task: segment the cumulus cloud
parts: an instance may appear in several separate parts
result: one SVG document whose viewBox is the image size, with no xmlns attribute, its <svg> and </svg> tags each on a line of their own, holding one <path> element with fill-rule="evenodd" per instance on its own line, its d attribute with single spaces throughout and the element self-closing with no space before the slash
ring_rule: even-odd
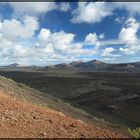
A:
<svg viewBox="0 0 140 140">
<path fill-rule="evenodd" d="M 115 22 L 119 24 L 123 24 L 125 20 L 125 17 L 116 17 L 115 20 Z"/>
<path fill-rule="evenodd" d="M 41 14 L 46 13 L 57 8 L 57 5 L 53 2 L 33 2 L 35 3 L 29 2 L 12 2 L 8 3 L 12 8 L 16 14 L 24 14 L 22 15 L 26 14 L 30 14 L 32 15 L 37 14 Z"/>
<path fill-rule="evenodd" d="M 104 33 L 102 33 L 99 35 L 98 35 L 94 32 L 95 33 L 90 33 L 86 35 L 84 43 L 86 45 L 93 45 L 93 48 L 95 46 L 97 48 L 105 44 L 101 41 L 103 40 L 105 36 Z"/>
<path fill-rule="evenodd" d="M 0 22 L 0 32 L 4 39 L 5 38 L 9 40 L 16 40 L 28 38 L 32 37 L 37 29 L 38 29 L 38 22 L 36 18 L 28 16 L 24 17 L 23 21 L 18 20 L 13 18 L 10 20 L 5 19 L 4 21 Z"/>
<path fill-rule="evenodd" d="M 124 42 L 128 44 L 133 44 L 138 42 L 137 35 L 136 34 L 140 26 L 139 22 L 135 19 L 133 18 L 129 18 L 125 23 L 124 27 L 122 28 L 120 33 L 119 34 L 119 38 Z"/>
<path fill-rule="evenodd" d="M 31 15 L 38 15 L 47 13 L 54 10 L 59 10 L 64 12 L 68 12 L 66 11 L 70 10 L 70 4 L 67 2 L 62 2 L 59 4 L 58 4 L 54 2 L 33 2 L 35 3 L 29 2 L 8 2 L 10 3 L 6 3 L 14 10 L 14 14 L 17 15 L 26 15 L 24 14 Z"/>
<path fill-rule="evenodd" d="M 133 15 L 138 14 L 140 14 L 140 10 L 139 6 L 140 8 L 140 3 L 138 2 L 129 2 L 131 3 L 127 2 L 117 2 L 113 3 L 114 5 L 114 9 L 118 9 L 116 8 L 120 9 L 124 9 L 128 11 L 129 13 L 129 14 Z"/>
<path fill-rule="evenodd" d="M 80 3 L 79 1 L 78 7 L 77 9 L 73 11 L 72 16 L 73 14 L 73 18 L 71 20 L 72 23 L 83 23 L 81 22 L 90 23 L 97 23 L 101 21 L 101 20 L 107 16 L 112 15 L 112 11 L 111 7 L 108 6 L 108 3 L 102 2 L 96 2 L 92 3 L 94 2 L 87 3 L 89 2 Z"/>
<path fill-rule="evenodd" d="M 83 59 L 87 57 L 92 56 L 98 52 L 94 48 L 89 50 L 89 49 L 84 48 L 84 43 L 82 42 L 75 42 L 75 34 L 71 33 L 67 33 L 63 31 L 56 32 L 52 32 L 48 29 L 47 28 L 43 28 L 39 30 L 37 20 L 33 17 L 24 17 L 22 21 L 13 18 L 10 20 L 5 20 L 1 22 L 0 27 L 0 58 L 3 59 L 5 64 L 8 63 L 12 63 L 17 62 L 23 64 L 27 64 L 31 63 L 40 64 L 44 63 L 45 64 L 60 62 L 69 62 L 74 60 L 77 59 L 77 60 L 83 58 Z M 37 36 L 34 36 L 35 30 L 38 30 L 39 32 Z M 8 32 L 9 29 L 12 32 Z M 28 23 L 27 25 L 25 24 Z M 34 40 L 33 42 L 31 41 Z"/>
<path fill-rule="evenodd" d="M 59 9 L 64 12 L 68 12 L 66 11 L 70 10 L 70 4 L 67 2 L 61 2 L 59 5 Z"/>
<path fill-rule="evenodd" d="M 132 3 L 124 2 L 114 2 L 110 3 L 104 2 L 88 2 L 80 3 L 79 1 L 78 7 L 72 12 L 72 16 L 73 16 L 71 20 L 72 23 L 88 23 L 92 24 L 97 23 L 102 21 L 105 17 L 113 15 L 116 9 L 125 10 L 129 13 L 128 14 L 132 16 L 133 15 L 140 14 L 140 3 L 138 2 L 130 2 Z M 121 21 L 122 23 L 123 18 L 116 18 L 115 21 L 120 23 Z"/>
<path fill-rule="evenodd" d="M 103 51 L 102 56 L 109 57 L 107 56 L 112 56 L 113 54 L 111 53 L 115 51 L 115 49 L 111 47 L 107 47 L 109 48 L 105 48 Z"/>
<path fill-rule="evenodd" d="M 140 22 L 134 18 L 133 17 L 129 17 L 131 18 L 128 18 L 122 26 L 122 29 L 121 29 L 117 39 L 110 40 L 106 40 L 100 41 L 100 46 L 115 45 L 119 45 L 124 46 L 119 48 L 119 51 L 125 55 L 133 55 L 140 51 L 140 42 L 138 37 L 137 34 L 140 28 Z M 117 54 L 119 55 L 115 54 L 112 54 L 113 51 L 116 51 L 111 47 L 107 48 L 106 47 L 103 51 L 102 56 L 109 56 L 114 57 L 112 56 L 117 57 L 121 55 Z"/>
<path fill-rule="evenodd" d="M 39 48 L 43 48 L 39 50 L 39 51 L 44 54 L 44 52 L 47 56 L 51 56 L 48 58 L 50 58 L 63 61 L 72 61 L 72 60 L 80 58 L 82 56 L 86 57 L 87 56 L 91 56 L 95 54 L 97 52 L 93 49 L 91 50 L 83 48 L 83 43 L 79 43 L 74 41 L 75 34 L 69 33 L 67 33 L 63 31 L 52 33 L 50 30 L 46 29 L 41 29 L 41 30 L 38 37 L 39 39 Z M 49 36 L 48 34 L 49 32 Z"/>
<path fill-rule="evenodd" d="M 42 28 L 38 36 L 38 37 L 41 42 L 45 42 L 49 41 L 50 36 L 51 34 L 50 30 L 43 28 Z"/>
<path fill-rule="evenodd" d="M 45 29 L 44 28 L 42 29 L 41 30 L 38 37 L 39 39 L 39 43 L 40 41 L 41 45 L 45 44 L 46 45 L 47 43 L 47 47 L 49 44 L 49 48 L 51 46 L 55 47 L 53 48 L 57 50 L 69 49 L 70 46 L 69 45 L 73 42 L 74 38 L 75 35 L 71 33 L 66 33 L 63 31 L 52 33 L 49 31 L 51 30 Z"/>
<path fill-rule="evenodd" d="M 140 51 L 140 42 L 137 34 L 140 28 L 140 22 L 133 17 L 131 17 L 126 20 L 126 21 L 122 26 L 122 30 L 121 28 L 119 35 L 118 33 L 118 38 L 110 40 L 102 40 L 104 39 L 104 35 L 103 33 L 98 36 L 96 33 L 89 33 L 85 38 L 85 43 L 86 45 L 101 46 L 105 46 L 105 47 L 109 45 L 119 45 L 124 46 L 119 48 L 119 49 L 120 52 L 126 55 L 131 55 L 135 54 Z M 113 54 L 111 52 L 115 51 L 112 47 L 110 47 L 103 50 L 102 56 L 106 56 L 117 57 L 121 55 Z"/>
<path fill-rule="evenodd" d="M 26 16 L 22 18 L 24 19 L 19 20 L 14 18 L 10 19 L 6 19 L 0 22 L 0 57 L 6 64 L 6 61 L 10 63 L 10 62 L 19 61 L 25 61 L 25 58 L 33 56 L 32 54 L 34 51 L 33 47 L 30 47 L 28 42 L 30 42 L 34 37 L 35 31 L 38 30 L 38 22 L 36 18 L 35 17 L 27 16 Z"/>
<path fill-rule="evenodd" d="M 104 39 L 105 38 L 105 34 L 103 33 L 99 35 L 99 39 Z"/>
<path fill-rule="evenodd" d="M 103 60 L 111 62 L 115 62 L 113 61 L 117 59 L 114 57 L 109 58 L 111 57 L 104 57 L 104 59 Z"/>
<path fill-rule="evenodd" d="M 137 33 L 140 28 L 140 23 L 134 18 L 129 18 L 125 23 L 123 28 L 121 30 L 119 34 L 119 38 L 125 45 L 123 49 L 121 46 L 120 51 L 123 52 L 125 54 L 134 54 L 138 51 L 140 50 L 140 44 L 139 40 L 137 36 Z"/>
<path fill-rule="evenodd" d="M 87 45 L 92 45 L 98 48 L 99 47 L 100 47 L 102 42 L 101 41 L 104 37 L 104 33 L 103 33 L 98 36 L 95 32 L 93 33 L 89 33 L 85 38 L 84 44 Z"/>
<path fill-rule="evenodd" d="M 8 62 L 25 62 L 23 63 L 32 62 L 30 63 L 36 62 L 48 64 L 46 63 L 51 62 L 69 62 L 75 60 L 85 60 L 91 58 L 95 55 L 98 55 L 104 57 L 104 60 L 114 60 L 122 54 L 128 55 L 137 53 L 140 49 L 140 43 L 139 39 L 137 35 L 138 31 L 139 31 L 140 25 L 139 21 L 132 17 L 127 20 L 122 27 L 119 34 L 117 39 L 105 40 L 105 33 L 97 34 L 94 31 L 86 35 L 84 40 L 80 42 L 76 42 L 75 39 L 76 34 L 63 31 L 53 32 L 49 29 L 39 27 L 39 22 L 36 16 L 41 14 L 46 13 L 52 10 L 60 10 L 65 12 L 71 9 L 69 3 L 62 3 L 58 4 L 54 3 L 36 3 L 32 5 L 29 3 L 14 3 L 10 3 L 10 6 L 14 9 L 14 13 L 23 14 L 22 19 L 20 16 L 20 20 L 14 16 L 10 19 L 5 19 L 0 21 L 0 58 Z M 138 9 L 136 10 L 127 8 L 126 4 L 124 6 L 113 3 L 110 5 L 114 5 L 109 9 L 108 3 L 102 3 L 96 2 L 94 3 L 79 3 L 78 7 L 73 13 L 73 17 L 71 21 L 74 23 L 95 23 L 99 22 L 106 17 L 113 14 L 114 9 L 119 8 L 125 7 L 126 10 L 132 10 L 129 12 L 134 14 L 138 13 Z M 104 49 L 100 46 L 104 46 L 117 45 L 124 45 L 124 47 L 119 48 L 119 52 L 117 48 L 109 47 Z M 126 20 L 124 19 L 117 18 L 116 22 L 122 23 L 122 20 Z M 23 15 L 27 14 L 28 16 Z M 89 48 L 87 47 L 89 44 Z"/>
<path fill-rule="evenodd" d="M 86 36 L 85 41 L 87 44 L 96 44 L 98 40 L 98 37 L 96 33 L 90 33 Z"/>
</svg>

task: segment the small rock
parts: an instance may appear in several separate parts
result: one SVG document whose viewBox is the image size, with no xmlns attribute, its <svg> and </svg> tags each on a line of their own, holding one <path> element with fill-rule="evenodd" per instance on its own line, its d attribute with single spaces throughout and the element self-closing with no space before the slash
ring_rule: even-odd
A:
<svg viewBox="0 0 140 140">
<path fill-rule="evenodd" d="M 83 123 L 85 123 L 81 120 L 77 120 L 78 122 Z"/>
<path fill-rule="evenodd" d="M 33 116 L 33 119 L 38 119 L 38 117 L 37 116 Z"/>
<path fill-rule="evenodd" d="M 1 129 L 3 126 L 3 124 L 1 122 L 0 125 Z"/>
<path fill-rule="evenodd" d="M 66 129 L 70 128 L 68 126 L 64 124 L 63 127 Z"/>
<path fill-rule="evenodd" d="M 29 128 L 32 128 L 32 125 L 29 125 Z"/>
<path fill-rule="evenodd" d="M 50 119 L 46 120 L 51 123 L 52 123 L 54 122 Z"/>
<path fill-rule="evenodd" d="M 81 137 L 85 137 L 85 134 L 81 134 L 80 133 Z"/>
<path fill-rule="evenodd" d="M 5 121 L 5 117 L 1 117 L 1 120 L 4 121 Z"/>
<path fill-rule="evenodd" d="M 7 112 L 9 112 L 9 110 L 4 111 Z"/>
<path fill-rule="evenodd" d="M 42 132 L 40 133 L 41 137 L 47 137 L 47 133 L 46 132 Z"/>
<path fill-rule="evenodd" d="M 59 112 L 59 115 L 64 117 L 65 115 L 61 112 Z"/>
<path fill-rule="evenodd" d="M 68 126 L 72 127 L 76 127 L 73 123 Z"/>
<path fill-rule="evenodd" d="M 4 115 L 8 115 L 9 114 L 9 110 L 6 110 L 4 113 Z"/>
<path fill-rule="evenodd" d="M 13 113 L 13 111 L 10 111 L 10 115 L 14 114 Z"/>
<path fill-rule="evenodd" d="M 26 113 L 23 112 L 23 116 L 26 116 Z"/>
<path fill-rule="evenodd" d="M 11 121 L 8 123 L 12 126 L 14 126 L 18 124 L 17 122 Z"/>
<path fill-rule="evenodd" d="M 16 118 L 12 118 L 14 122 L 18 122 L 18 119 Z"/>
</svg>

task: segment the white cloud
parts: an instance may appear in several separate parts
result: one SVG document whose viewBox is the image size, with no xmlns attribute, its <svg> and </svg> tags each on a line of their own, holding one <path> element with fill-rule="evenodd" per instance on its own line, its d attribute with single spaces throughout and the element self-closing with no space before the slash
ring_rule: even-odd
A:
<svg viewBox="0 0 140 140">
<path fill-rule="evenodd" d="M 4 38 L 5 38 L 9 40 L 17 40 L 21 39 L 30 38 L 34 35 L 35 32 L 38 28 L 38 22 L 36 18 L 28 16 L 24 17 L 24 18 L 22 22 L 16 19 L 6 20 L 6 19 L 2 22 L 0 23 L 1 27 L 0 26 L 0 31 L 3 37 Z"/>
<path fill-rule="evenodd" d="M 71 33 L 66 33 L 63 31 L 52 33 L 51 34 L 50 30 L 46 29 L 41 29 L 41 30 L 38 37 L 39 39 L 40 45 L 44 45 L 43 44 L 48 46 L 51 47 L 51 45 L 54 49 L 59 50 L 65 50 L 70 48 L 70 46 L 69 45 L 73 42 L 74 38 L 75 35 Z"/>
<path fill-rule="evenodd" d="M 117 38 L 118 39 L 105 40 L 101 40 L 100 42 L 100 46 L 104 46 L 113 45 L 122 45 L 122 41 Z"/>
<path fill-rule="evenodd" d="M 0 22 L 0 32 L 2 29 L 2 22 Z"/>
<path fill-rule="evenodd" d="M 25 16 L 19 20 L 19 19 L 15 18 L 0 21 L 0 58 L 8 62 L 12 61 L 27 62 L 36 62 L 47 63 L 48 61 L 53 62 L 59 62 L 72 61 L 76 59 L 86 59 L 91 58 L 95 55 L 103 56 L 107 60 L 114 60 L 121 55 L 115 53 L 121 53 L 129 55 L 130 54 L 134 54 L 140 51 L 140 42 L 137 33 L 140 27 L 140 23 L 134 18 L 129 18 L 122 27 L 122 28 L 119 34 L 118 39 L 110 40 L 104 40 L 105 36 L 104 33 L 97 35 L 95 32 L 87 34 L 83 42 L 75 42 L 75 34 L 71 33 L 66 33 L 65 31 L 53 32 L 49 29 L 45 28 L 40 29 L 39 34 L 35 36 L 35 31 L 39 29 L 38 20 L 33 16 Z M 112 9 L 106 9 L 108 3 L 102 3 L 101 6 L 97 3 L 82 3 L 84 4 L 78 7 L 84 6 L 84 12 L 79 9 L 73 13 L 77 23 L 85 22 L 90 23 L 95 23 L 101 21 L 103 18 L 112 14 Z M 120 48 L 120 52 L 116 49 L 110 47 L 103 49 L 99 46 L 113 45 L 120 44 L 125 46 Z M 69 10 L 70 6 L 63 4 L 58 5 L 60 10 L 65 11 Z M 36 12 L 35 13 L 33 9 L 30 11 L 27 10 L 27 13 L 37 14 L 49 12 L 44 10 Z M 105 11 L 107 10 L 110 13 L 101 14 L 99 9 L 103 6 Z M 87 48 L 86 45 L 93 45 L 93 48 Z M 25 12 L 21 10 L 21 14 Z M 95 5 L 98 5 L 95 9 Z M 56 7 L 53 9 L 59 9 Z M 80 13 L 74 13 L 78 11 Z M 91 17 L 94 15 L 95 13 L 95 17 Z M 91 12 L 93 14 L 88 14 Z M 81 14 L 85 14 L 84 16 Z"/>
<path fill-rule="evenodd" d="M 42 51 L 47 53 L 47 55 L 49 55 L 55 59 L 59 59 L 57 60 L 64 59 L 60 61 L 64 61 L 62 62 L 66 61 L 70 61 L 68 62 L 75 60 L 75 59 L 79 59 L 79 57 L 84 56 L 84 57 L 88 56 L 92 56 L 98 52 L 93 48 L 92 50 L 91 50 L 83 48 L 84 43 L 83 42 L 81 43 L 75 42 L 74 39 L 75 35 L 71 33 L 65 33 L 64 31 L 60 31 L 60 32 L 51 33 L 49 40 L 50 41 L 46 41 L 46 42 L 42 50 Z"/>
<path fill-rule="evenodd" d="M 115 22 L 120 24 L 124 23 L 125 17 L 116 17 L 115 20 Z"/>
<path fill-rule="evenodd" d="M 61 49 L 59 48 L 63 49 L 67 49 L 67 46 L 71 44 L 73 42 L 74 38 L 75 35 L 71 33 L 66 33 L 63 31 L 59 31 L 61 32 L 57 32 L 52 34 L 52 38 L 51 38 L 53 41 L 55 45 L 56 50 L 57 49 Z"/>
<path fill-rule="evenodd" d="M 140 44 L 139 40 L 137 36 L 137 33 L 140 28 L 140 23 L 134 18 L 130 18 L 125 22 L 124 26 L 121 30 L 119 34 L 119 38 L 125 45 L 123 49 L 121 46 L 120 51 L 123 52 L 125 54 L 130 55 L 128 54 L 133 54 L 137 53 L 140 49 Z"/>
<path fill-rule="evenodd" d="M 0 57 L 3 61 L 4 59 L 4 63 L 16 62 L 25 60 L 25 58 L 31 57 L 35 50 L 30 47 L 28 43 L 26 45 L 26 42 L 30 42 L 33 39 L 35 31 L 38 29 L 38 22 L 36 18 L 28 16 L 27 16 L 20 20 L 18 20 L 14 18 L 7 20 L 6 19 L 1 22 L 0 21 L 1 26 L 0 31 Z M 25 45 L 20 45 L 23 44 Z M 27 60 L 26 62 L 28 62 Z"/>
<path fill-rule="evenodd" d="M 90 33 L 86 36 L 85 41 L 87 44 L 96 44 L 97 40 L 98 42 L 98 37 L 96 33 Z"/>
<path fill-rule="evenodd" d="M 128 11 L 128 14 L 132 16 L 133 15 L 140 14 L 140 3 L 138 2 L 129 2 L 131 3 L 125 2 L 109 2 L 111 3 L 105 2 L 83 2 L 85 3 L 79 2 L 78 7 L 72 12 L 72 16 L 73 16 L 71 20 L 72 23 L 88 23 L 92 24 L 97 23 L 101 21 L 106 17 L 109 16 L 113 15 L 116 9 L 119 9 Z M 121 23 L 123 22 L 121 21 L 125 19 L 124 18 L 116 18 L 115 21 Z"/>
<path fill-rule="evenodd" d="M 137 35 L 138 30 L 139 32 L 140 26 L 140 22 L 139 22 L 134 18 L 130 17 L 132 18 L 130 18 L 126 21 L 122 27 L 122 28 L 118 36 L 118 39 L 110 40 L 106 40 L 100 41 L 100 46 L 115 45 L 122 45 L 125 47 L 120 47 L 119 50 L 120 52 L 117 52 L 119 53 L 121 52 L 122 53 L 125 55 L 131 55 L 135 54 L 140 51 L 140 43 L 139 39 Z M 118 57 L 121 55 L 117 54 L 112 54 L 113 51 L 118 51 L 116 50 L 115 50 L 111 47 L 107 48 L 106 47 L 103 51 L 102 56 Z"/>
<path fill-rule="evenodd" d="M 125 27 L 122 28 L 120 34 L 119 32 L 119 36 L 120 40 L 121 40 L 126 43 L 128 44 L 132 44 L 137 43 L 138 39 L 137 40 L 137 35 L 136 34 L 140 26 L 139 22 L 137 22 L 137 20 L 133 18 L 129 18 L 125 23 Z"/>
<path fill-rule="evenodd" d="M 64 12 L 68 12 L 66 11 L 70 10 L 70 4 L 67 2 L 61 2 L 59 6 L 59 9 Z"/>
<path fill-rule="evenodd" d="M 113 3 L 114 5 L 114 9 L 120 8 L 118 9 L 124 9 L 128 11 L 130 15 L 131 14 L 132 15 L 136 14 L 140 14 L 140 10 L 139 6 L 140 8 L 140 3 L 138 2 L 117 2 Z"/>
<path fill-rule="evenodd" d="M 42 29 L 41 30 L 38 36 L 38 37 L 41 42 L 45 42 L 50 40 L 49 39 L 51 34 L 50 30 L 44 28 Z"/>
<path fill-rule="evenodd" d="M 23 46 L 19 45 L 14 44 L 16 45 L 13 47 L 12 48 L 12 52 L 13 54 L 12 55 L 16 58 L 21 58 L 25 57 L 30 53 L 27 51 L 30 51 L 30 48 L 27 48 Z"/>
<path fill-rule="evenodd" d="M 9 4 L 9 5 L 14 11 L 14 15 L 19 16 L 23 16 L 28 15 L 32 16 L 44 14 L 54 10 L 59 10 L 64 12 L 68 12 L 66 11 L 70 10 L 70 4 L 67 2 L 62 2 L 59 4 L 58 4 L 55 2 L 10 2 L 5 4 Z"/>
<path fill-rule="evenodd" d="M 24 14 L 22 15 L 26 14 L 30 14 L 33 15 L 46 13 L 57 8 L 57 5 L 53 2 L 32 2 L 34 3 L 30 2 L 12 2 L 8 3 L 13 9 L 16 14 Z"/>
<path fill-rule="evenodd" d="M 1 44 L 0 42 L 0 48 L 6 47 L 6 48 L 13 45 L 13 42 L 10 41 L 2 37 L 2 35 L 0 36 L 0 40 Z"/>
<path fill-rule="evenodd" d="M 124 2 L 114 2 L 110 3 L 106 2 L 79 2 L 78 6 L 72 13 L 72 20 L 71 18 L 72 23 L 97 23 L 101 21 L 106 17 L 109 16 L 113 15 L 115 10 L 118 9 L 122 9 L 128 11 L 130 15 L 139 14 L 140 14 L 140 3 L 138 2 L 130 2 L 132 3 Z M 71 6 L 69 2 L 63 2 L 59 3 L 55 2 L 33 2 L 35 3 L 29 2 L 10 2 L 8 3 L 13 10 L 15 15 L 21 15 L 23 16 L 27 14 L 28 15 L 37 15 L 44 14 L 50 11 L 56 10 L 60 10 L 61 11 L 66 12 L 71 9 Z M 116 18 L 116 21 L 119 22 L 121 20 Z"/>
<path fill-rule="evenodd" d="M 112 61 L 117 59 L 114 57 L 109 58 L 111 57 L 105 57 L 104 59 L 105 61 L 109 61 L 113 62 Z"/>
<path fill-rule="evenodd" d="M 94 44 L 95 46 L 96 42 L 99 42 L 99 46 L 105 46 L 105 47 L 109 45 L 121 45 L 121 46 L 123 45 L 124 47 L 120 47 L 119 50 L 120 52 L 117 52 L 119 53 L 121 52 L 122 53 L 126 55 L 132 55 L 138 53 L 140 50 L 140 43 L 139 39 L 140 40 L 137 34 L 140 28 L 140 22 L 134 18 L 132 16 L 130 19 L 129 17 L 123 25 L 121 30 L 118 36 L 118 38 L 110 40 L 98 40 L 102 38 L 101 36 L 102 34 L 98 36 L 97 37 L 96 33 L 92 34 L 91 33 L 87 35 L 86 40 L 85 38 L 85 42 L 89 42 L 88 43 L 93 45 Z M 117 54 L 119 55 L 116 54 L 108 53 L 108 51 L 112 51 L 113 49 L 109 48 L 111 49 L 105 49 L 103 53 L 102 52 L 102 56 L 109 56 L 114 57 L 112 56 L 117 57 L 121 55 Z M 116 51 L 118 51 L 117 49 Z"/>
<path fill-rule="evenodd" d="M 107 16 L 112 15 L 112 11 L 111 7 L 108 6 L 108 3 L 102 2 L 93 2 L 95 3 L 91 2 L 89 3 L 85 2 L 81 3 L 83 2 L 80 3 L 79 1 L 78 7 L 74 12 L 73 10 L 72 16 L 73 14 L 73 18 L 71 20 L 72 23 L 83 23 L 81 22 L 90 23 L 97 23 L 101 21 L 101 20 Z"/>
<path fill-rule="evenodd" d="M 4 24 L 5 19 L 2 23 L 2 28 L 0 38 L 0 43 L 1 41 L 0 48 L 0 58 L 3 60 L 5 64 L 11 63 L 15 63 L 15 62 L 23 64 L 48 64 L 48 62 L 54 64 L 52 63 L 61 62 L 68 62 L 73 61 L 76 59 L 82 59 L 93 56 L 93 55 L 97 54 L 97 50 L 93 49 L 95 48 L 88 50 L 90 49 L 83 48 L 84 44 L 83 42 L 79 43 L 74 41 L 75 34 L 69 33 L 63 32 L 65 31 L 56 32 L 52 32 L 48 29 L 44 28 L 40 29 L 40 32 L 39 32 L 37 37 L 35 39 L 30 32 L 32 32 L 32 30 L 28 33 L 32 36 L 22 36 L 23 29 L 26 30 L 25 25 L 22 27 L 21 21 L 14 19 L 10 19 L 12 20 L 8 20 L 8 24 Z M 5 27 L 8 26 L 10 27 L 7 29 L 14 33 L 13 27 L 16 28 L 18 33 L 13 34 L 13 38 L 10 33 L 6 34 L 7 33 L 2 30 L 7 28 L 3 28 L 3 24 Z M 22 39 L 18 41 L 18 39 L 19 34 Z M 13 23 L 17 23 L 15 24 L 13 26 Z M 34 40 L 34 42 L 31 41 Z"/>
<path fill-rule="evenodd" d="M 102 54 L 101 55 L 106 57 L 114 55 L 111 53 L 115 51 L 115 49 L 111 47 L 109 47 L 104 49 Z"/>
<path fill-rule="evenodd" d="M 98 36 L 95 32 L 93 33 L 89 33 L 85 38 L 84 44 L 87 45 L 92 45 L 96 47 L 97 48 L 103 45 L 104 43 L 103 44 L 101 40 L 103 40 L 105 36 L 104 33 L 103 33 Z"/>
<path fill-rule="evenodd" d="M 120 47 L 122 48 L 118 49 L 126 55 L 132 55 L 136 53 L 132 50 L 126 47 L 127 48 Z"/>
<path fill-rule="evenodd" d="M 87 45 L 92 45 L 96 47 L 97 48 L 101 46 L 101 44 L 99 43 L 101 43 L 99 39 L 105 38 L 104 37 L 103 33 L 102 35 L 101 33 L 99 36 L 95 33 L 89 33 L 85 38 L 84 44 Z"/>
<path fill-rule="evenodd" d="M 105 38 L 105 34 L 103 33 L 99 35 L 99 39 L 104 39 Z"/>
</svg>

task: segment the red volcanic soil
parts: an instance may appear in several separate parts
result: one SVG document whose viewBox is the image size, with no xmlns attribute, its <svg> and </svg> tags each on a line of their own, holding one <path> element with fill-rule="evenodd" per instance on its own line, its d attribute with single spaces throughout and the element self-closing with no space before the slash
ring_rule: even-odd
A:
<svg viewBox="0 0 140 140">
<path fill-rule="evenodd" d="M 92 138 L 122 138 L 126 137 L 121 134 L 118 134 L 109 130 L 101 128 L 98 126 L 90 126 L 79 120 L 76 120 L 64 115 L 60 112 L 55 111 L 50 109 L 41 107 L 28 102 L 16 100 L 11 97 L 0 92 L 0 137 L 3 138 L 30 138 L 28 137 L 35 138 L 45 138 L 43 137 L 52 138 L 85 138 L 83 137 Z"/>
</svg>

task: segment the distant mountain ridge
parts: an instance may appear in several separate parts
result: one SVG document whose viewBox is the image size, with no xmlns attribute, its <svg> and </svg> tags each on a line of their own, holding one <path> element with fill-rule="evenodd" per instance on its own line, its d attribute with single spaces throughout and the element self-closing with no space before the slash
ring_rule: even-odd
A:
<svg viewBox="0 0 140 140">
<path fill-rule="evenodd" d="M 0 68 L 18 68 L 16 69 L 21 68 L 25 68 L 30 69 L 28 68 L 33 68 L 37 70 L 45 71 L 50 70 L 64 70 L 68 71 L 66 70 L 72 71 L 70 70 L 77 71 L 109 71 L 126 72 L 140 72 L 140 62 L 121 63 L 117 64 L 105 63 L 95 59 L 96 60 L 86 61 L 88 62 L 78 61 L 74 61 L 70 63 L 66 64 L 67 63 L 62 63 L 54 65 L 44 66 L 41 67 L 37 66 L 33 66 L 35 65 L 31 66 L 21 65 L 17 63 L 12 64 L 4 66 L 0 66 Z"/>
<path fill-rule="evenodd" d="M 27 67 L 27 65 L 17 64 L 19 63 L 13 63 L 13 64 L 1 66 L 0 67 L 10 67 L 8 68 L 12 67 L 10 68 L 19 67 Z"/>
<path fill-rule="evenodd" d="M 102 62 L 98 60 L 93 60 L 85 62 L 81 61 L 74 61 L 70 63 L 67 64 L 63 63 L 55 65 L 48 66 L 40 68 L 43 70 L 72 70 L 89 71 L 110 71 L 127 72 L 140 72 L 140 62 L 136 62 L 124 63 L 115 64 L 107 63 Z"/>
<path fill-rule="evenodd" d="M 20 68 L 25 67 L 38 67 L 40 66 L 33 65 L 29 65 L 16 63 L 12 63 L 12 64 L 0 66 L 0 68 L 17 68 L 22 67 Z"/>
</svg>

